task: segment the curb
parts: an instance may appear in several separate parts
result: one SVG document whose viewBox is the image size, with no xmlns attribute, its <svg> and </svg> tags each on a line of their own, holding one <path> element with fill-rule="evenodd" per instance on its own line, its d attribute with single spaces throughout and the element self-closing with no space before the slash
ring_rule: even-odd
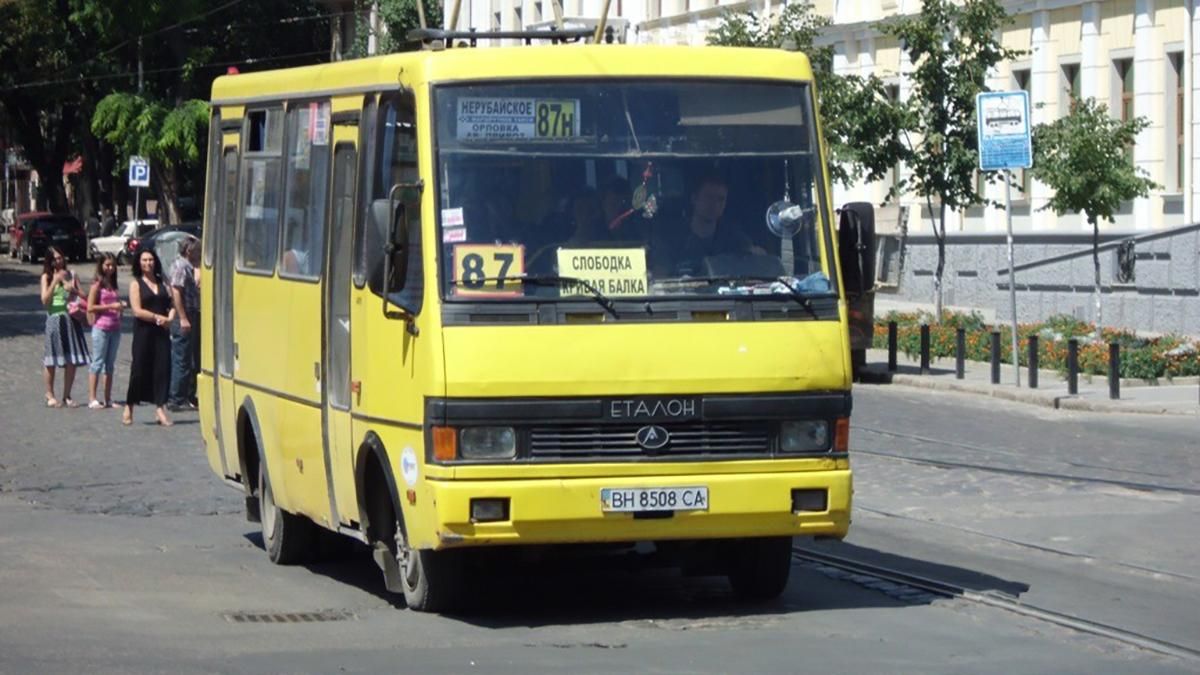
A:
<svg viewBox="0 0 1200 675">
<path fill-rule="evenodd" d="M 1054 409 L 1091 412 L 1149 414 L 1188 416 L 1197 416 L 1197 411 L 1184 411 L 1153 405 L 1127 404 L 1117 404 L 1106 401 L 1089 400 L 1075 396 L 1058 396 L 1034 394 L 1027 391 L 993 387 L 989 385 L 974 385 L 959 381 L 948 381 L 919 376 L 900 374 L 892 374 L 889 379 L 887 374 L 869 373 L 870 377 L 864 377 L 861 382 L 871 384 L 892 384 L 913 388 L 975 394 Z"/>
</svg>

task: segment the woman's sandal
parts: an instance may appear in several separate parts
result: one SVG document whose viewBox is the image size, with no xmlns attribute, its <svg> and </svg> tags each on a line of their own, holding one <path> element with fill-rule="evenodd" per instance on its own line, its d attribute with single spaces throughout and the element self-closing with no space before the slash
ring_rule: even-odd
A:
<svg viewBox="0 0 1200 675">
<path fill-rule="evenodd" d="M 46 396 L 46 406 L 52 408 L 61 408 L 62 404 L 58 400 L 51 396 Z"/>
<path fill-rule="evenodd" d="M 65 407 L 70 408 L 77 408 L 80 406 L 76 403 L 75 403 L 71 397 L 65 397 L 64 400 Z"/>
</svg>

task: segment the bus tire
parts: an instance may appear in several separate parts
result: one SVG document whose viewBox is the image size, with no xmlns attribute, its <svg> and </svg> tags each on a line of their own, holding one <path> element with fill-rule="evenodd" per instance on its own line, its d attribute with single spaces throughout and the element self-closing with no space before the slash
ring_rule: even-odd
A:
<svg viewBox="0 0 1200 675">
<path fill-rule="evenodd" d="M 776 598 L 784 591 L 789 578 L 792 559 L 792 537 L 771 537 L 731 541 L 733 549 L 727 576 L 735 593 L 741 599 L 751 601 L 764 601 Z"/>
<path fill-rule="evenodd" d="M 258 485 L 263 543 L 271 562 L 281 565 L 293 565 L 308 561 L 316 544 L 316 526 L 305 517 L 291 514 L 279 507 L 274 500 L 269 480 L 263 467 L 264 463 L 260 459 L 259 466 Z"/>
</svg>

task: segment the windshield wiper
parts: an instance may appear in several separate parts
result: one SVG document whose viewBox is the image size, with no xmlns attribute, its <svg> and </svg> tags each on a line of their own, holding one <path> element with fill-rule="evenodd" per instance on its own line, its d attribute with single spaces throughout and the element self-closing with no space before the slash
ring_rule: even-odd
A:
<svg viewBox="0 0 1200 675">
<path fill-rule="evenodd" d="M 472 283 L 485 284 L 489 282 L 522 282 L 542 286 L 555 286 L 560 287 L 564 284 L 573 284 L 587 291 L 592 299 L 615 318 L 619 318 L 614 302 L 593 284 L 586 280 L 571 276 L 549 275 L 521 275 L 509 277 L 487 277 L 476 279 L 472 279 Z M 462 280 L 450 279 L 449 283 L 453 286 L 466 286 Z"/>
<path fill-rule="evenodd" d="M 815 310 L 812 303 L 811 297 L 796 289 L 793 285 L 796 281 L 794 277 L 780 276 L 750 275 L 728 275 L 724 276 L 713 276 L 691 277 L 687 279 L 691 281 L 697 281 L 709 283 L 770 282 L 777 283 L 785 289 L 787 294 L 795 300 L 803 307 L 815 316 Z M 826 297 L 828 293 L 816 294 L 816 297 Z M 772 293 L 773 296 L 779 293 Z"/>
</svg>

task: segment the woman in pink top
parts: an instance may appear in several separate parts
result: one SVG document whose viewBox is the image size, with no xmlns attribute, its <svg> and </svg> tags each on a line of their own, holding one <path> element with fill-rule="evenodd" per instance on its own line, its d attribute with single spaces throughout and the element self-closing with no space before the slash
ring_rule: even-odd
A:
<svg viewBox="0 0 1200 675">
<path fill-rule="evenodd" d="M 111 396 L 114 368 L 121 337 L 121 314 L 127 303 L 119 299 L 116 258 L 111 254 L 104 254 L 97 262 L 95 278 L 88 295 L 88 312 L 92 322 L 92 350 L 89 371 L 89 409 L 115 408 Z M 105 374 L 104 403 L 97 399 L 97 385 L 101 372 Z"/>
</svg>

